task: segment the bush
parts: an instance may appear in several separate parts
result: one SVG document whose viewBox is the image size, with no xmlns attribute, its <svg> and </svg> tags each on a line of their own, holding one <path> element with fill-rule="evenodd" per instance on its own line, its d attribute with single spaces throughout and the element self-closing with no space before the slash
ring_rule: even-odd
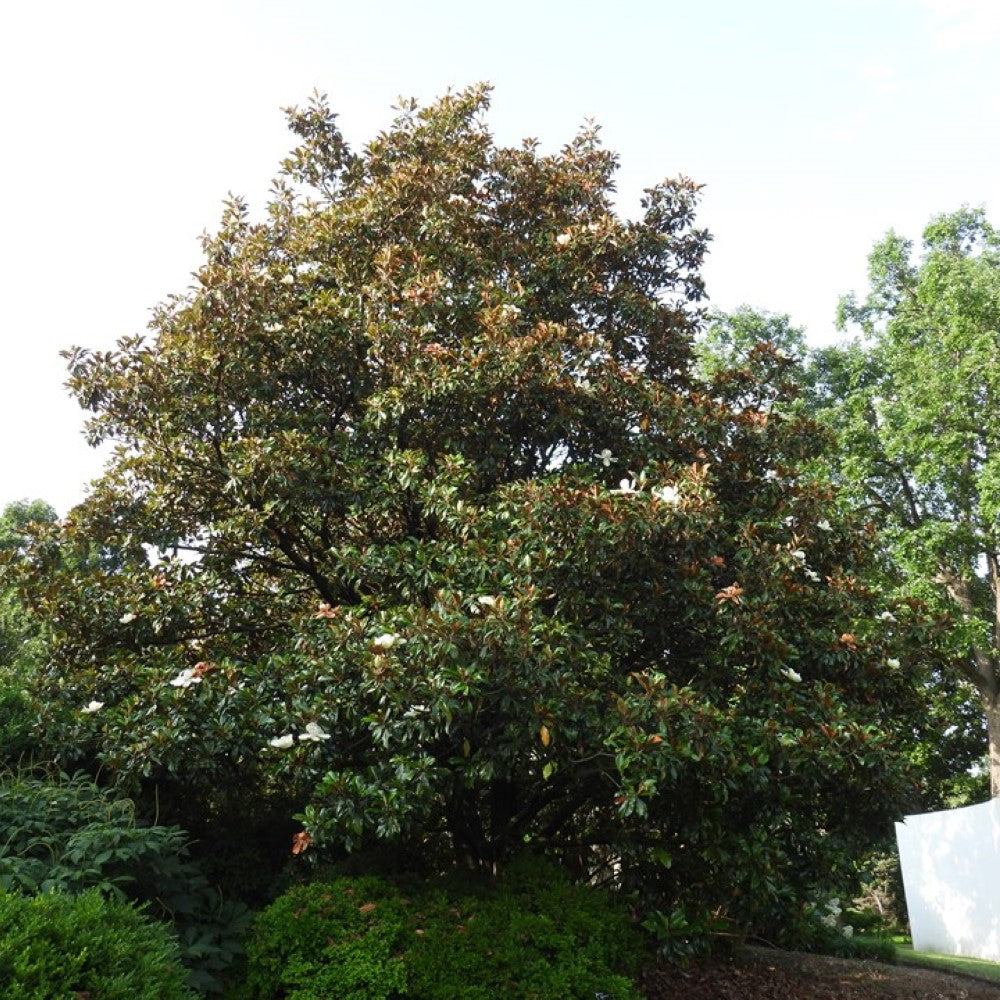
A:
<svg viewBox="0 0 1000 1000">
<path fill-rule="evenodd" d="M 187 855 L 186 834 L 177 827 L 136 825 L 132 802 L 98 786 L 84 774 L 72 776 L 12 774 L 0 781 L 0 828 L 5 832 L 0 847 L 0 889 L 35 893 L 56 890 L 76 893 L 91 887 L 127 900 L 148 904 L 149 916 L 168 922 L 178 937 L 182 959 L 189 970 L 191 984 L 208 993 L 221 991 L 220 977 L 240 951 L 240 939 L 250 920 L 249 910 L 238 902 L 221 900 L 198 866 Z"/>
<path fill-rule="evenodd" d="M 483 1000 L 501 995 L 512 1000 L 569 1000 L 607 991 L 619 1000 L 639 998 L 631 979 L 643 953 L 644 938 L 607 894 L 570 882 L 558 868 L 537 862 L 518 862 L 498 885 L 469 884 L 468 878 L 443 880 L 408 894 L 378 878 L 344 878 L 292 888 L 260 915 L 247 946 L 248 974 L 242 998 L 246 1000 L 319 1000 L 331 997 L 372 1000 L 406 997 L 415 1000 Z"/>
<path fill-rule="evenodd" d="M 852 927 L 855 933 L 872 935 L 887 934 L 895 930 L 895 926 L 883 916 L 871 909 L 863 908 L 849 908 L 844 911 L 844 922 Z"/>
<path fill-rule="evenodd" d="M 345 1000 L 383 1000 L 405 994 L 406 969 L 399 956 L 413 937 L 405 903 L 397 890 L 376 877 L 365 877 L 292 887 L 257 917 L 247 948 L 248 970 L 244 993 L 239 994 L 249 1000 L 324 1000 L 333 996 Z"/>
<path fill-rule="evenodd" d="M 185 984 L 186 974 L 180 962 L 178 949 L 165 927 L 150 920 L 127 903 L 92 890 L 76 895 L 51 893 L 30 897 L 0 891 L 0 976 L 5 1000 L 71 1000 L 84 996 L 102 1000 L 188 1000 L 195 996 Z"/>
<path fill-rule="evenodd" d="M 854 910 L 843 910 L 839 898 L 820 895 L 813 901 L 789 910 L 773 938 L 764 942 L 782 948 L 853 959 L 867 959 L 889 963 L 896 962 L 896 948 L 889 939 L 870 932 L 875 930 L 864 918 L 864 914 Z M 854 922 L 857 916 L 862 918 L 859 925 Z"/>
<path fill-rule="evenodd" d="M 417 904 L 418 929 L 408 956 L 410 997 L 426 1000 L 488 1000 L 499 995 L 511 999 L 553 1000 L 591 999 L 600 991 L 622 1000 L 639 997 L 631 980 L 644 950 L 645 939 L 622 908 L 613 905 L 613 896 L 585 885 L 573 884 L 559 868 L 532 859 L 514 863 L 498 886 L 473 893 L 452 884 L 428 892 Z"/>
<path fill-rule="evenodd" d="M 705 912 L 689 913 L 679 906 L 668 912 L 655 909 L 646 915 L 642 925 L 655 939 L 659 958 L 679 966 L 687 965 L 692 959 L 701 958 L 713 954 L 719 957 L 728 956 L 736 945 L 743 941 L 743 936 L 736 925 L 726 916 Z"/>
<path fill-rule="evenodd" d="M 845 939 L 843 943 L 838 945 L 838 950 L 834 953 L 842 957 L 863 960 L 870 960 L 893 964 L 897 962 L 897 951 L 893 942 L 887 938 L 875 937 L 855 937 L 849 939 Z"/>
</svg>

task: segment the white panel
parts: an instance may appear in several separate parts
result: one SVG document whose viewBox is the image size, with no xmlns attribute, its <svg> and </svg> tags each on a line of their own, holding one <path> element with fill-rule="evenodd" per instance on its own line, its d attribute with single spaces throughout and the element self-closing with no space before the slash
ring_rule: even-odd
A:
<svg viewBox="0 0 1000 1000">
<path fill-rule="evenodd" d="M 958 809 L 909 816 L 895 825 L 912 938 L 914 949 L 1000 961 L 1000 799 L 985 803 Z"/>
</svg>

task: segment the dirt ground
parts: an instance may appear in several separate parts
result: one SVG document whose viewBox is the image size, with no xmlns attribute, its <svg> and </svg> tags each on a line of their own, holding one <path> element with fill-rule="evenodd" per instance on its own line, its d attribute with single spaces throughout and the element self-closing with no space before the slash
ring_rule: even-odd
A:
<svg viewBox="0 0 1000 1000">
<path fill-rule="evenodd" d="M 641 984 L 648 1000 L 905 1000 L 1000 1000 L 1000 987 L 970 978 L 906 966 L 844 960 L 829 957 L 759 948 L 745 948 L 732 962 L 691 967 L 685 970 L 666 968 L 649 971 Z"/>
</svg>

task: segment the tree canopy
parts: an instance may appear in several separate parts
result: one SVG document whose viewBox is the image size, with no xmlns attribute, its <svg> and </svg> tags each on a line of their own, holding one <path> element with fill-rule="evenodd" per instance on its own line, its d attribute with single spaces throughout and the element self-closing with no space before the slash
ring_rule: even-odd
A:
<svg viewBox="0 0 1000 1000">
<path fill-rule="evenodd" d="M 349 149 L 323 99 L 288 114 L 299 144 L 284 162 L 262 221 L 233 199 L 190 289 L 157 308 L 148 335 L 125 338 L 113 352 L 70 351 L 71 389 L 90 412 L 89 438 L 115 447 L 95 491 L 19 563 L 24 597 L 49 625 L 49 657 L 32 682 L 43 729 L 122 780 L 157 784 L 162 808 L 181 823 L 246 810 L 252 792 L 292 802 L 317 846 L 358 848 L 380 839 L 490 870 L 529 845 L 591 868 L 611 864 L 652 891 L 742 917 L 835 876 L 846 846 L 886 822 L 907 792 L 902 756 L 918 702 L 912 677 L 926 662 L 926 623 L 907 602 L 892 606 L 864 579 L 877 551 L 871 529 L 807 469 L 826 435 L 794 407 L 790 360 L 768 346 L 752 349 L 745 365 L 701 380 L 692 367 L 708 235 L 693 223 L 699 187 L 683 177 L 648 189 L 637 220 L 621 219 L 612 205 L 616 159 L 587 127 L 555 154 L 532 142 L 498 148 L 484 123 L 488 91 L 474 87 L 422 108 L 412 102 L 359 154 Z M 119 554 L 115 566 L 82 566 L 66 555 L 95 542 Z"/>
<path fill-rule="evenodd" d="M 979 697 L 963 669 L 955 669 L 955 659 L 969 655 L 935 589 L 924 577 L 914 576 L 912 563 L 904 552 L 912 542 L 879 504 L 872 504 L 871 481 L 857 474 L 871 456 L 870 445 L 879 435 L 872 407 L 862 404 L 859 398 L 878 383 L 879 364 L 873 360 L 873 345 L 856 342 L 826 347 L 808 347 L 802 330 L 793 326 L 789 318 L 742 306 L 731 314 L 713 313 L 696 342 L 699 369 L 705 376 L 747 366 L 762 349 L 773 350 L 798 362 L 793 377 L 798 384 L 794 406 L 833 431 L 833 446 L 817 452 L 811 468 L 815 474 L 831 478 L 840 488 L 842 496 L 872 517 L 879 529 L 879 557 L 869 564 L 869 584 L 899 599 L 917 599 L 937 624 L 935 653 L 927 657 L 929 669 L 924 678 L 925 714 L 916 724 L 911 754 L 920 795 L 910 808 L 929 810 L 964 804 L 982 794 L 981 765 L 985 757 L 985 729 Z"/>
<path fill-rule="evenodd" d="M 869 258 L 869 291 L 863 300 L 848 296 L 840 307 L 840 323 L 860 331 L 855 342 L 820 354 L 826 416 L 840 436 L 840 472 L 846 485 L 879 522 L 904 577 L 904 591 L 926 600 L 950 621 L 951 662 L 958 675 L 979 693 L 988 726 L 992 794 L 1000 794 L 1000 479 L 1000 431 L 994 419 L 1000 390 L 1000 240 L 982 210 L 967 209 L 934 218 L 925 229 L 919 255 L 910 241 L 890 232 Z"/>
</svg>

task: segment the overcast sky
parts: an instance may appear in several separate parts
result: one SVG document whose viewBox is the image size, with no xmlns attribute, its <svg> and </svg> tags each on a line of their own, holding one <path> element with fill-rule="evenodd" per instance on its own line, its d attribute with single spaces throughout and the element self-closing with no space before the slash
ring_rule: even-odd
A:
<svg viewBox="0 0 1000 1000">
<path fill-rule="evenodd" d="M 621 155 L 620 210 L 634 214 L 643 187 L 685 173 L 705 184 L 700 220 L 715 236 L 705 273 L 712 305 L 728 310 L 742 303 L 791 315 L 817 344 L 834 339 L 833 314 L 839 295 L 863 286 L 867 251 L 889 227 L 916 238 L 932 214 L 982 204 L 996 223 L 1000 200 L 1000 1 L 992 0 L 620 0 L 617 4 L 556 0 L 509 0 L 501 4 L 311 0 L 40 1 L 6 6 L 0 34 L 0 190 L 3 200 L 0 288 L 3 361 L 0 371 L 0 501 L 40 496 L 65 513 L 101 466 L 81 437 L 82 414 L 66 394 L 60 350 L 75 345 L 103 348 L 145 327 L 152 305 L 185 287 L 199 259 L 198 235 L 216 224 L 227 191 L 243 194 L 260 208 L 279 160 L 291 145 L 280 107 L 304 102 L 314 87 L 328 93 L 347 137 L 358 147 L 388 124 L 397 95 L 429 101 L 447 90 L 485 79 L 496 85 L 490 121 L 500 143 L 536 135 L 548 149 L 560 146 L 590 116 L 602 124 L 605 143 Z"/>
</svg>

